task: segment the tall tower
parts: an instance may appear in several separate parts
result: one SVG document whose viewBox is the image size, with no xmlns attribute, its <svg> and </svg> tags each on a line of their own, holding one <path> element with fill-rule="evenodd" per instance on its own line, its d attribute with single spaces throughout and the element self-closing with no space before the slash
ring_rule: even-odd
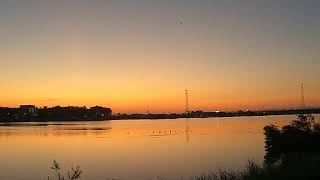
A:
<svg viewBox="0 0 320 180">
<path fill-rule="evenodd" d="M 300 105 L 302 109 L 305 108 L 305 104 L 304 93 L 304 86 L 305 85 L 301 84 L 301 104 Z"/>
<path fill-rule="evenodd" d="M 185 90 L 185 113 L 188 114 L 189 114 L 189 108 L 188 95 L 188 90 Z"/>
</svg>

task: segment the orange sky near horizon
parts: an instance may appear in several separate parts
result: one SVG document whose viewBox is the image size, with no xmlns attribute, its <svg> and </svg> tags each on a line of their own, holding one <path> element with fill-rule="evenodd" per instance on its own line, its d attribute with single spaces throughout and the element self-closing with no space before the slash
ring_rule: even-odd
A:
<svg viewBox="0 0 320 180">
<path fill-rule="evenodd" d="M 303 82 L 305 86 L 305 100 L 307 107 L 320 107 L 319 57 L 320 29 L 318 2 L 300 2 L 292 3 L 273 0 L 266 2 L 253 2 L 205 1 L 197 2 L 189 0 L 157 1 L 138 0 L 134 1 L 111 1 L 106 2 L 81 0 L 64 2 L 40 1 L 31 0 L 27 2 L 0 2 L 0 86 L 0 106 L 11 106 L 16 107 L 22 104 L 34 104 L 39 107 L 60 105 L 91 106 L 100 105 L 112 108 L 114 112 L 180 112 L 184 110 L 185 97 L 184 90 L 188 89 L 190 93 L 189 102 L 191 110 L 220 111 L 248 109 L 294 108 L 300 106 L 300 87 Z"/>
<path fill-rule="evenodd" d="M 93 107 L 91 106 L 99 105 L 112 108 L 114 113 L 123 112 L 128 112 L 132 113 L 139 112 L 144 113 L 148 112 L 153 113 L 164 112 L 162 113 L 175 112 L 184 112 L 185 95 L 183 89 L 182 91 L 174 90 L 165 92 L 165 89 L 156 89 L 150 88 L 146 89 L 140 88 L 134 90 L 130 89 L 121 90 L 107 91 L 105 97 L 103 93 L 104 92 L 87 89 L 81 89 L 80 86 L 78 91 L 72 88 L 64 91 L 66 92 L 64 95 L 52 98 L 46 98 L 47 90 L 42 96 L 41 92 L 41 88 L 30 92 L 21 90 L 12 93 L 22 95 L 12 98 L 8 98 L 2 97 L 2 106 L 9 106 L 16 107 L 22 104 L 34 104 L 39 107 L 46 106 L 53 106 L 57 105 L 66 106 L 71 105 Z M 285 97 L 280 95 L 285 93 L 280 91 L 273 93 L 278 95 L 263 96 L 268 91 L 263 91 L 256 93 L 252 91 L 248 92 L 237 92 L 217 90 L 211 94 L 209 92 L 205 92 L 200 88 L 193 90 L 189 90 L 189 102 L 190 110 L 197 110 L 214 111 L 218 110 L 223 111 L 241 110 L 252 109 L 250 110 L 259 109 L 284 108 L 293 108 L 301 106 L 300 105 L 299 87 L 295 92 L 288 93 Z M 312 98 L 307 94 L 305 98 L 308 107 L 315 107 L 319 99 Z M 54 91 L 53 94 L 61 94 L 64 92 Z M 30 94 L 26 97 L 22 94 Z M 240 93 L 244 96 L 239 97 Z"/>
</svg>

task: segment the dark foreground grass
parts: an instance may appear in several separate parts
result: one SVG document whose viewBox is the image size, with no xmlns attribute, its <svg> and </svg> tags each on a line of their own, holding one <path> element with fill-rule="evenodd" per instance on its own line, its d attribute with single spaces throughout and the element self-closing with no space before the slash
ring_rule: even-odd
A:
<svg viewBox="0 0 320 180">
<path fill-rule="evenodd" d="M 276 164 L 272 166 L 263 165 L 261 166 L 253 162 L 249 161 L 245 169 L 237 171 L 231 170 L 220 170 L 209 173 L 204 173 L 198 176 L 190 178 L 192 180 L 271 180 L 287 180 L 285 179 L 292 180 L 320 180 L 320 163 L 319 159 L 315 159 L 314 161 L 310 159 L 301 161 L 300 157 L 290 157 L 286 163 L 280 162 L 280 161 Z"/>
<path fill-rule="evenodd" d="M 248 161 L 247 165 L 243 169 L 239 170 L 232 170 L 222 169 L 214 171 L 201 174 L 197 176 L 186 178 L 177 178 L 180 180 L 270 180 L 268 179 L 277 180 L 287 180 L 285 179 L 294 180 L 320 180 L 320 153 L 316 152 L 317 153 L 301 153 L 283 154 L 279 160 L 271 165 L 267 164 L 260 165 L 253 161 Z M 56 173 L 56 177 L 48 177 L 49 180 L 80 180 L 83 172 L 81 168 L 78 165 L 77 168 L 73 168 L 68 172 L 66 176 L 60 175 L 60 165 L 55 162 L 52 168 Z M 170 180 L 169 178 L 161 177 L 157 177 L 153 178 L 150 178 L 150 180 Z M 111 180 L 117 180 L 119 179 L 108 178 L 104 179 Z"/>
</svg>

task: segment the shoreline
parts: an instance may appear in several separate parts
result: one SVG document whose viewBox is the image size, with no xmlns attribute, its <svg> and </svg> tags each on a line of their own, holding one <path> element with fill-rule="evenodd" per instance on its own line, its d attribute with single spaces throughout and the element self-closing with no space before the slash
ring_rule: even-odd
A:
<svg viewBox="0 0 320 180">
<path fill-rule="evenodd" d="M 79 122 L 109 121 L 113 120 L 117 121 L 134 120 L 161 120 L 180 119 L 184 119 L 189 118 L 187 119 L 204 118 L 217 118 L 240 117 L 252 117 L 275 116 L 288 115 L 311 114 L 320 114 L 320 109 L 306 109 L 302 110 L 293 110 L 271 111 L 258 111 L 254 112 L 250 111 L 246 112 L 202 112 L 201 113 L 197 112 L 190 113 L 189 115 L 185 114 L 125 114 L 113 116 L 108 117 L 104 119 L 85 119 L 77 118 L 69 119 L 64 117 L 51 119 L 41 119 L 15 120 L 4 120 L 0 119 L 0 123 L 6 123 L 33 122 L 37 123 L 42 122 L 46 123 L 51 122 Z M 66 120 L 60 120 L 64 118 Z"/>
</svg>

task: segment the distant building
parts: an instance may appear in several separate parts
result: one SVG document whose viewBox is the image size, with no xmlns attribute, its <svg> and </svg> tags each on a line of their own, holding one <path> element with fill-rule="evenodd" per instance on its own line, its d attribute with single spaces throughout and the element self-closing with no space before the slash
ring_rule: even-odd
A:
<svg viewBox="0 0 320 180">
<path fill-rule="evenodd" d="M 33 118 L 38 116 L 38 111 L 36 107 L 34 106 L 36 105 L 20 105 L 18 113 L 16 117 L 16 119 L 22 120 L 26 120 L 33 119 Z"/>
</svg>

